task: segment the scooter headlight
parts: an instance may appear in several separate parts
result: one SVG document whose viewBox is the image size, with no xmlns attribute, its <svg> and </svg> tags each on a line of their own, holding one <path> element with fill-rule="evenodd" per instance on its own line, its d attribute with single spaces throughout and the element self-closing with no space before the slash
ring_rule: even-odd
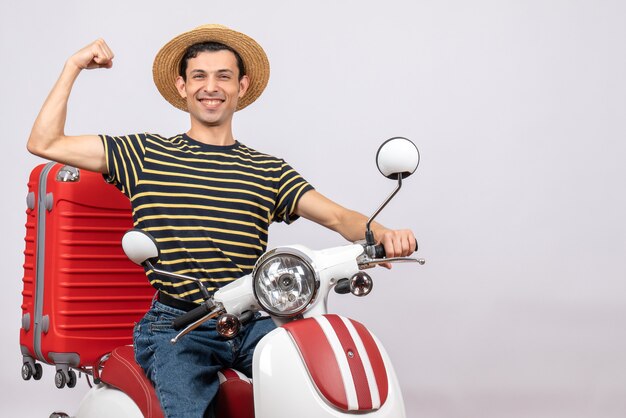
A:
<svg viewBox="0 0 626 418">
<path fill-rule="evenodd" d="M 268 252 L 260 259 L 253 271 L 254 291 L 256 297 L 263 309 L 273 315 L 283 317 L 291 317 L 299 314 L 312 302 L 316 295 L 319 285 L 319 281 L 311 262 L 307 256 L 294 249 L 287 249 L 283 248 Z"/>
</svg>

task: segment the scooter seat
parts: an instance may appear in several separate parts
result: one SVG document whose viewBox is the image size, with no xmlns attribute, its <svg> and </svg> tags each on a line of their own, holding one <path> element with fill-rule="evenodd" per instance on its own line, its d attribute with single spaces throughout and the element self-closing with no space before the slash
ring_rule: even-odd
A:
<svg viewBox="0 0 626 418">
<path fill-rule="evenodd" d="M 146 376 L 141 368 L 136 362 L 134 358 L 134 351 L 132 346 L 122 346 L 114 349 L 111 353 L 109 358 L 106 362 L 101 375 L 102 381 L 122 391 L 132 398 L 141 411 L 145 418 L 163 418 L 164 416 L 153 386 Z"/>
<path fill-rule="evenodd" d="M 216 417 L 221 418 L 254 418 L 254 409 L 253 388 L 251 380 L 243 374 L 233 369 L 224 369 L 217 373 L 220 381 L 220 388 L 216 397 L 215 410 Z"/>
<path fill-rule="evenodd" d="M 146 418 L 164 418 L 163 414 L 154 388 L 143 372 L 140 366 L 135 362 L 133 346 L 122 346 L 114 349 L 106 362 L 101 375 L 102 381 L 121 390 L 132 398 Z M 252 381 L 241 373 L 233 369 L 222 369 L 218 374 L 220 388 L 215 401 L 215 410 L 217 418 L 254 418 L 254 409 Z"/>
</svg>

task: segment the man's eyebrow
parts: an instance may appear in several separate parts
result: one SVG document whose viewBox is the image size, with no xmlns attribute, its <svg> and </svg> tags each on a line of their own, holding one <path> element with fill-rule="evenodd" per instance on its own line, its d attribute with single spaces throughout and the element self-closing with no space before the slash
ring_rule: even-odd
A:
<svg viewBox="0 0 626 418">
<path fill-rule="evenodd" d="M 190 71 L 190 74 L 199 73 L 203 74 L 207 74 L 207 71 L 203 69 L 194 69 Z M 234 74 L 234 71 L 230 69 L 220 69 L 214 72 L 219 73 L 229 73 Z"/>
</svg>

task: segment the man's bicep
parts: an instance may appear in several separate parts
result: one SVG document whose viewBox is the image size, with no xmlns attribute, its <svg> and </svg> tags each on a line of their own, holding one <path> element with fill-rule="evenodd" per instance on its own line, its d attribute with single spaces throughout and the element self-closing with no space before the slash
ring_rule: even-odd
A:
<svg viewBox="0 0 626 418">
<path fill-rule="evenodd" d="M 102 139 L 96 135 L 84 135 L 80 136 L 65 136 L 56 141 L 54 145 L 49 148 L 43 156 L 48 159 L 73 166 L 78 168 L 101 173 L 108 173 L 105 149 Z"/>
</svg>

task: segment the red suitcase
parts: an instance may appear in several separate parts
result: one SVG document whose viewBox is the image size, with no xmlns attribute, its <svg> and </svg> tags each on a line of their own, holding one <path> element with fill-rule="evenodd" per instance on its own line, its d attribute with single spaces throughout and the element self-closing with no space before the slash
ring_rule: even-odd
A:
<svg viewBox="0 0 626 418">
<path fill-rule="evenodd" d="M 132 343 L 132 328 L 149 307 L 154 291 L 148 282 L 142 268 L 128 261 L 121 248 L 121 239 L 124 232 L 133 226 L 129 200 L 113 186 L 106 183 L 100 174 L 82 170 L 56 163 L 37 166 L 31 173 L 28 187 L 22 315 L 22 327 L 20 331 L 20 345 L 23 357 L 22 376 L 25 380 L 42 378 L 42 367 L 37 361 L 56 365 L 55 383 L 57 387 L 74 387 L 77 375 L 71 368 L 98 375 L 98 363 L 115 347 Z"/>
</svg>

